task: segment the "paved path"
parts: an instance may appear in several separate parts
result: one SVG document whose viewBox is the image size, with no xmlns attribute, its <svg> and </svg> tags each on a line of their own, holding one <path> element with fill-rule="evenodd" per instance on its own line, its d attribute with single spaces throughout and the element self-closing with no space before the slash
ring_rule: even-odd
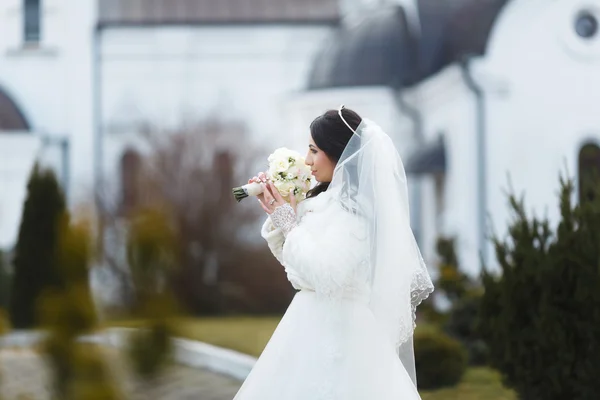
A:
<svg viewBox="0 0 600 400">
<path fill-rule="evenodd" d="M 195 369 L 183 366 L 173 366 L 164 374 L 158 382 L 151 385 L 135 380 L 122 359 L 114 351 L 108 356 L 115 359 L 111 361 L 111 371 L 117 368 L 121 371 L 119 375 L 124 378 L 123 388 L 127 395 L 126 400 L 232 400 L 241 383 L 233 379 L 204 370 Z M 51 400 L 51 394 L 49 388 L 49 375 L 43 359 L 35 352 L 28 350 L 22 350 L 0 349 L 0 393 L 4 396 L 1 400 Z"/>
</svg>

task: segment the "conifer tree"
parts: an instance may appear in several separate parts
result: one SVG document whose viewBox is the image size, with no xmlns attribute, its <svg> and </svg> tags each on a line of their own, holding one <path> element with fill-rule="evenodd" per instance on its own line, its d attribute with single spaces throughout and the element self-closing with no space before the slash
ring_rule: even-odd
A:
<svg viewBox="0 0 600 400">
<path fill-rule="evenodd" d="M 583 200 L 581 204 L 572 204 L 574 188 L 573 182 L 561 178 L 560 207 L 560 222 L 555 229 L 546 218 L 528 217 L 523 201 L 510 195 L 510 203 L 514 216 L 506 240 L 494 239 L 496 254 L 501 271 L 499 275 L 486 271 L 482 274 L 485 291 L 480 312 L 481 322 L 480 330 L 489 346 L 492 365 L 503 373 L 505 383 L 514 388 L 522 399 L 543 399 L 547 400 L 572 399 L 588 400 L 597 399 L 600 392 L 600 308 L 600 197 L 596 186 L 596 195 Z"/>
<path fill-rule="evenodd" d="M 26 199 L 23 210 L 14 259 L 14 275 L 11 286 L 9 311 L 11 321 L 14 327 L 19 329 L 35 327 L 39 322 L 36 313 L 36 304 L 39 298 L 44 291 L 51 288 L 59 288 L 62 284 L 57 265 L 57 253 L 60 221 L 66 217 L 65 198 L 54 173 L 50 170 L 43 169 L 36 165 L 33 170 L 28 182 Z"/>
</svg>

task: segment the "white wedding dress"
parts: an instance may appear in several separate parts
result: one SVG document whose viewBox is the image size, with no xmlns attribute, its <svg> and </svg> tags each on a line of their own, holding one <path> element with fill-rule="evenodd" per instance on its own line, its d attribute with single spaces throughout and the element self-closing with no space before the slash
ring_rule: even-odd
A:
<svg viewBox="0 0 600 400">
<path fill-rule="evenodd" d="M 285 237 L 279 229 L 275 229 L 269 217 L 263 226 L 262 233 L 275 257 L 281 262 L 292 285 L 299 290 L 258 361 L 233 400 L 414 400 L 420 397 L 414 384 L 397 354 L 393 342 L 386 337 L 369 306 L 370 289 L 367 282 L 371 272 L 367 258 L 368 249 L 365 240 L 365 227 L 360 218 L 349 214 L 333 198 L 331 190 L 299 203 L 297 215 L 298 225 Z"/>
</svg>

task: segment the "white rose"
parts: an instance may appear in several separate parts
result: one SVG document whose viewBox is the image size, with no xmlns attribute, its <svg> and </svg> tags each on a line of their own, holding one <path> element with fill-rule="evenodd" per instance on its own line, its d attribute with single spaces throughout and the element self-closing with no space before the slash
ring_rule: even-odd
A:
<svg viewBox="0 0 600 400">
<path fill-rule="evenodd" d="M 286 159 L 278 159 L 280 160 L 276 160 L 273 165 L 276 172 L 285 172 L 289 169 L 290 165 L 289 161 Z"/>
<path fill-rule="evenodd" d="M 284 198 L 288 196 L 291 190 L 295 188 L 296 186 L 294 182 L 292 181 L 278 181 L 274 183 L 274 184 L 276 188 Z"/>
<path fill-rule="evenodd" d="M 304 165 L 301 167 L 299 167 L 299 171 L 300 171 L 297 176 L 304 181 L 309 180 L 312 178 L 311 171 L 310 167 Z"/>
<path fill-rule="evenodd" d="M 280 180 L 285 180 L 296 179 L 302 171 L 308 171 L 306 176 L 310 176 L 310 169 L 305 164 L 304 158 L 297 152 L 288 149 L 284 147 L 276 149 L 268 158 L 269 164 L 268 173 L 273 181 Z"/>
<path fill-rule="evenodd" d="M 280 173 L 287 171 L 283 169 L 284 165 L 279 161 L 276 161 L 269 165 L 269 172 L 273 178 L 274 179 L 282 179 L 280 175 Z"/>
<path fill-rule="evenodd" d="M 268 168 L 267 175 L 268 175 L 270 180 L 275 180 L 280 179 L 279 173 L 278 172 L 274 163 L 273 163 L 269 165 L 269 170 Z"/>
<path fill-rule="evenodd" d="M 270 162 L 277 160 L 281 160 L 284 159 L 289 160 L 289 158 L 293 156 L 295 158 L 296 153 L 284 147 L 276 149 L 269 157 L 268 160 Z"/>
<path fill-rule="evenodd" d="M 286 148 L 277 148 L 268 158 L 268 162 L 270 163 L 276 161 L 274 160 L 279 160 L 285 158 L 286 158 L 286 154 L 287 150 Z"/>
<path fill-rule="evenodd" d="M 300 177 L 302 175 L 303 171 L 298 167 L 294 165 L 291 165 L 286 172 L 286 175 L 287 179 L 296 179 Z"/>
</svg>

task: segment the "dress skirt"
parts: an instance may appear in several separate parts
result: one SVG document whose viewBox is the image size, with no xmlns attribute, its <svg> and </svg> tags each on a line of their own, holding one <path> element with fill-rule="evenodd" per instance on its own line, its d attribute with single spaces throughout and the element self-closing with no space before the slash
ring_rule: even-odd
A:
<svg viewBox="0 0 600 400">
<path fill-rule="evenodd" d="M 365 299 L 356 298 L 332 299 L 310 291 L 303 290 L 297 293 L 262 354 L 233 400 L 415 400 L 421 397 L 397 355 L 393 345 L 383 334 Z"/>
</svg>

